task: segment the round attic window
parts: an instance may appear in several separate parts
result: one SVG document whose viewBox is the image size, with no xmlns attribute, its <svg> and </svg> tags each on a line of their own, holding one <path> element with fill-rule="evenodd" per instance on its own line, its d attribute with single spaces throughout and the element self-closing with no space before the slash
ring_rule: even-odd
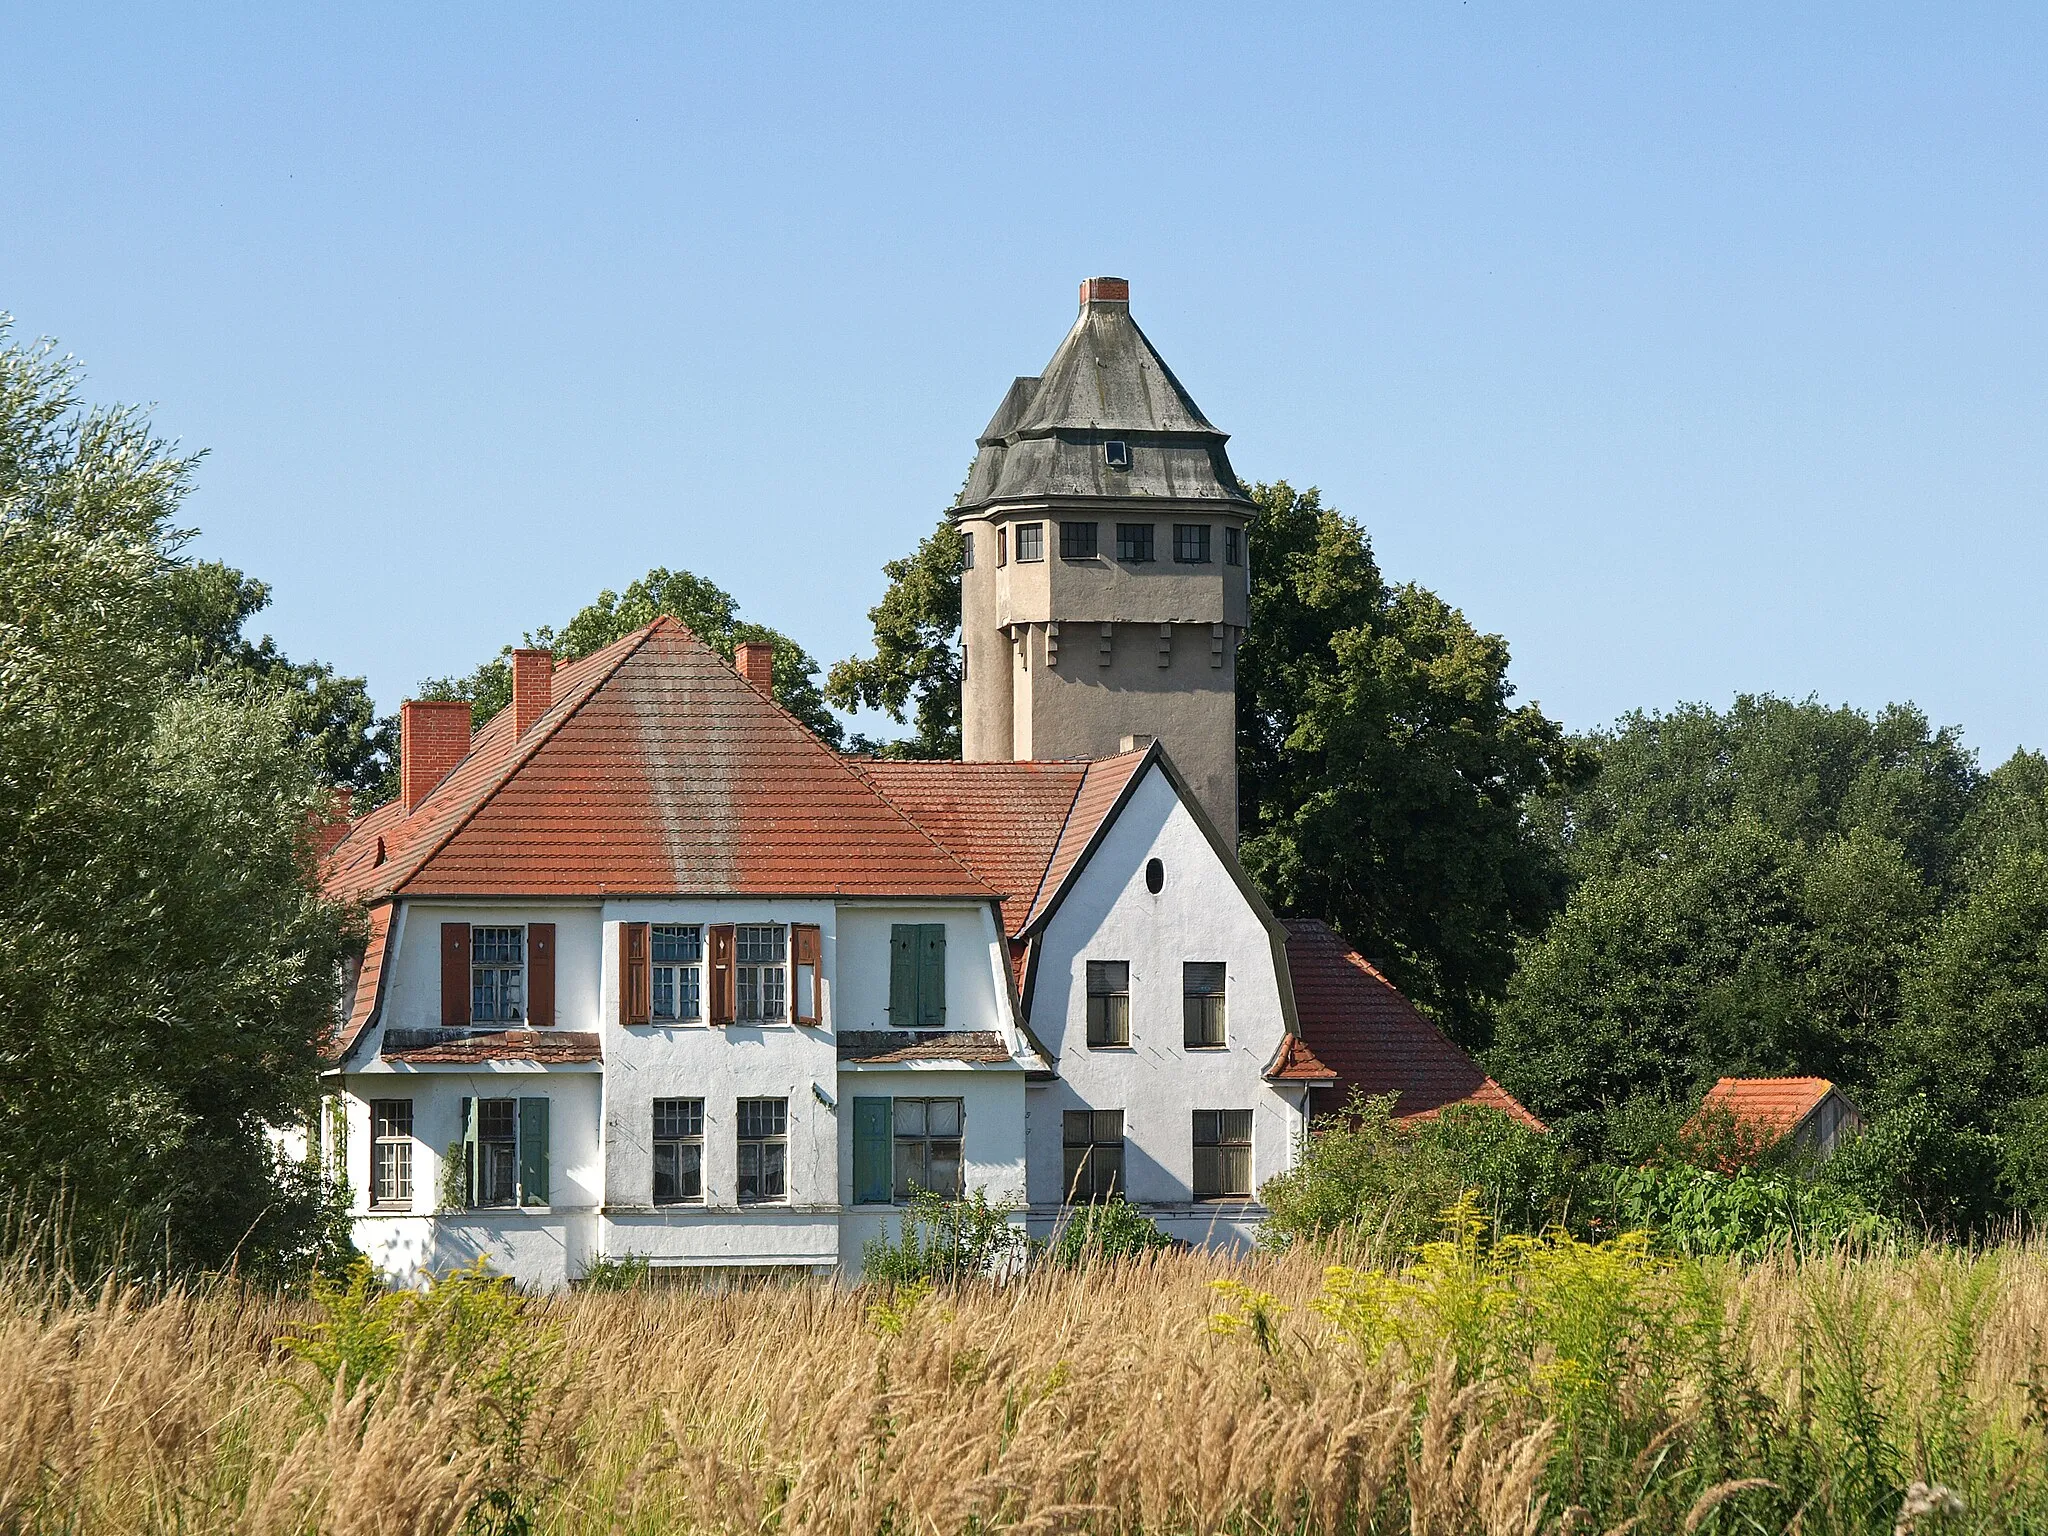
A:
<svg viewBox="0 0 2048 1536">
<path fill-rule="evenodd" d="M 1148 891 L 1157 895 L 1163 887 L 1164 877 L 1163 861 L 1155 857 L 1148 860 L 1145 870 L 1145 880 Z"/>
</svg>

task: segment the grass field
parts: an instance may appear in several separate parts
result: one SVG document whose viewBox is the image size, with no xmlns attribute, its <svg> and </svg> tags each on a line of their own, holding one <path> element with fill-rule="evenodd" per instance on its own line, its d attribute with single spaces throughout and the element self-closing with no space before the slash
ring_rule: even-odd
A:
<svg viewBox="0 0 2048 1536">
<path fill-rule="evenodd" d="M 874 1293 L 819 1284 L 715 1294 L 667 1287 L 526 1302 L 480 1279 L 455 1280 L 426 1301 L 343 1295 L 295 1304 L 234 1289 L 68 1293 L 21 1260 L 0 1279 L 0 1532 L 822 1531 L 1404 1531 L 1423 1532 L 2048 1530 L 2048 1256 L 2036 1248 L 1789 1259 L 1712 1270 L 1668 1265 L 1631 1244 L 1513 1243 L 1498 1251 L 1461 1231 L 1399 1267 L 1338 1269 L 1309 1254 L 1241 1263 L 1184 1254 L 961 1291 Z"/>
</svg>

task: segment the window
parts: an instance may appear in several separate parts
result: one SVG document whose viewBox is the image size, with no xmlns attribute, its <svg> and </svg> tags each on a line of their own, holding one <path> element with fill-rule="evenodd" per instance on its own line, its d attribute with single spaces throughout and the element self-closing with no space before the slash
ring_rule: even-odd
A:
<svg viewBox="0 0 2048 1536">
<path fill-rule="evenodd" d="M 473 1204 L 480 1206 L 510 1206 L 517 1202 L 517 1122 L 516 1101 L 510 1098 L 477 1100 L 476 1155 Z"/>
<path fill-rule="evenodd" d="M 893 1196 L 898 1203 L 907 1203 L 916 1190 L 925 1190 L 952 1200 L 962 1194 L 962 1134 L 964 1103 L 958 1098 L 924 1099 L 896 1098 L 893 1107 L 894 1163 Z"/>
<path fill-rule="evenodd" d="M 1044 525 L 1040 523 L 1027 523 L 1016 526 L 1016 558 L 1021 563 L 1041 562 L 1044 558 Z"/>
<path fill-rule="evenodd" d="M 1180 563 L 1210 563 L 1210 526 L 1205 524 L 1174 524 L 1174 560 Z"/>
<path fill-rule="evenodd" d="M 1087 1042 L 1090 1047 L 1120 1047 L 1129 1045 L 1129 963 L 1120 961 L 1088 961 L 1086 969 L 1087 991 Z"/>
<path fill-rule="evenodd" d="M 1004 528 L 999 528 L 996 533 L 997 544 L 996 549 L 996 562 L 999 567 L 1006 566 L 1008 555 L 1008 530 Z"/>
<path fill-rule="evenodd" d="M 1098 524 L 1094 522 L 1061 522 L 1060 527 L 1060 558 L 1067 560 L 1080 560 L 1096 558 L 1098 553 Z"/>
<path fill-rule="evenodd" d="M 655 1205 L 703 1202 L 702 1165 L 704 1111 L 702 1098 L 656 1099 L 653 1103 L 653 1197 Z"/>
<path fill-rule="evenodd" d="M 652 1015 L 656 1020 L 695 1021 L 701 1019 L 702 931 L 697 925 L 651 925 Z"/>
<path fill-rule="evenodd" d="M 471 967 L 471 1021 L 477 1023 L 509 1023 L 524 1020 L 525 934 L 523 927 L 472 926 Z"/>
<path fill-rule="evenodd" d="M 974 534 L 971 530 L 963 534 L 963 568 L 970 570 L 975 567 L 974 550 Z"/>
<path fill-rule="evenodd" d="M 1193 1112 L 1194 1194 L 1197 1199 L 1251 1198 L 1252 1192 L 1251 1144 L 1253 1115 L 1251 1110 L 1197 1110 Z"/>
<path fill-rule="evenodd" d="M 942 1028 L 945 1022 L 946 929 L 943 923 L 892 924 L 889 1011 L 892 1028 Z"/>
<path fill-rule="evenodd" d="M 1121 561 L 1133 563 L 1146 563 L 1154 560 L 1153 545 L 1154 525 L 1143 523 L 1118 523 L 1117 528 L 1117 558 Z"/>
<path fill-rule="evenodd" d="M 1184 1046 L 1190 1049 L 1223 1047 L 1226 1043 L 1226 964 L 1221 962 L 1187 962 L 1183 966 L 1184 1026 Z"/>
<path fill-rule="evenodd" d="M 743 1099 L 738 1102 L 738 1199 L 740 1204 L 774 1203 L 787 1200 L 786 1173 L 787 1103 L 786 1098 Z"/>
<path fill-rule="evenodd" d="M 1131 466 L 1131 458 L 1128 443 L 1122 440 L 1110 440 L 1105 443 L 1105 460 L 1109 468 L 1120 470 L 1128 470 Z"/>
<path fill-rule="evenodd" d="M 1122 1190 L 1124 1155 L 1122 1110 L 1070 1110 L 1063 1113 L 1063 1175 L 1067 1201 L 1077 1203 L 1111 1199 Z"/>
<path fill-rule="evenodd" d="M 1239 528 L 1227 526 L 1224 530 L 1224 560 L 1228 566 L 1238 566 L 1242 564 L 1242 555 L 1243 533 Z"/>
<path fill-rule="evenodd" d="M 373 1100 L 370 1105 L 372 1126 L 372 1173 L 370 1194 L 372 1206 L 408 1206 L 412 1198 L 413 1106 L 411 1099 Z"/>
<path fill-rule="evenodd" d="M 784 929 L 780 924 L 741 925 L 736 930 L 737 968 L 737 1017 L 743 1021 L 775 1021 L 785 1018 L 787 972 Z"/>
</svg>

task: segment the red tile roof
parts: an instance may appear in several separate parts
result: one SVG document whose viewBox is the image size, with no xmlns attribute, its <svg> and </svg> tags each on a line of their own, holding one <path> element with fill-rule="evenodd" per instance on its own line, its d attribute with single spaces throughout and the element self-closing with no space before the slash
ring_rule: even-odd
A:
<svg viewBox="0 0 2048 1536">
<path fill-rule="evenodd" d="M 1369 1096 L 1397 1094 L 1395 1113 L 1402 1119 L 1424 1119 L 1458 1103 L 1498 1109 L 1536 1130 L 1543 1126 L 1332 929 L 1318 920 L 1288 920 L 1287 950 L 1302 1038 L 1316 1057 L 1334 1071 L 1335 1088 L 1317 1093 L 1318 1112 L 1340 1108 L 1354 1088 Z"/>
<path fill-rule="evenodd" d="M 1334 1082 L 1336 1074 L 1317 1057 L 1299 1035 L 1287 1034 L 1263 1074 L 1270 1081 L 1306 1082 L 1326 1087 Z"/>
<path fill-rule="evenodd" d="M 948 896 L 985 899 L 995 894 L 980 877 L 876 791 L 872 784 L 673 619 L 663 618 L 587 658 L 556 668 L 551 707 L 522 739 L 513 740 L 509 708 L 485 725 L 466 757 L 408 818 L 386 806 L 357 823 L 326 864 L 328 891 L 337 896 L 413 895 L 572 896 L 642 894 Z M 389 849 L 382 865 L 374 861 L 378 834 Z"/>
<path fill-rule="evenodd" d="M 1697 1123 L 1701 1112 L 1725 1108 L 1739 1124 L 1767 1134 L 1774 1141 L 1794 1131 L 1835 1090 L 1831 1080 L 1815 1077 L 1739 1078 L 1723 1077 L 1706 1093 L 1699 1112 L 1688 1122 L 1688 1129 Z"/>
<path fill-rule="evenodd" d="M 392 911 L 388 903 L 371 908 L 367 914 L 368 940 L 363 961 L 358 973 L 348 1012 L 332 1044 L 331 1057 L 335 1060 L 344 1060 L 359 1041 L 373 1017 L 379 994 Z"/>
<path fill-rule="evenodd" d="M 1148 760 L 1149 749 L 1091 762 L 1058 838 L 1033 907 L 1025 922 L 1026 928 L 1044 918 L 1139 768 Z"/>
<path fill-rule="evenodd" d="M 597 1063 L 601 1060 L 600 1036 L 596 1033 L 531 1028 L 479 1034 L 454 1034 L 417 1043 L 412 1034 L 395 1041 L 388 1037 L 381 1053 L 384 1058 L 414 1064 L 466 1064 L 496 1061 L 529 1061 L 541 1064 Z"/>
</svg>

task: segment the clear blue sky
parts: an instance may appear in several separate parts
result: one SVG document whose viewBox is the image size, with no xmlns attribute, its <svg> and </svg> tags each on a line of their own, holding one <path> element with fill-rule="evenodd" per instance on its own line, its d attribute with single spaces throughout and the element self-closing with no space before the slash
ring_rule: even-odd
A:
<svg viewBox="0 0 2048 1536">
<path fill-rule="evenodd" d="M 204 550 L 275 585 L 267 626 L 287 650 L 366 675 L 387 709 L 424 676 L 460 670 L 658 562 L 702 573 L 827 662 L 862 646 L 882 564 L 931 527 L 1012 375 L 1038 371 L 1069 324 L 1081 276 L 1128 275 L 1139 320 L 1231 443 L 1240 475 L 1312 484 L 1367 525 L 1390 575 L 1423 581 L 1511 642 L 1520 690 L 1576 728 L 1640 707 L 1768 689 L 1869 706 L 1912 698 L 1994 760 L 2041 743 L 2048 465 L 2048 12 L 2039 7 L 1466 5 L 1388 8 L 666 7 L 10 7 L 0 22 L 0 306 L 83 359 L 94 399 L 155 402 L 162 430 L 210 453 L 192 509 Z"/>
</svg>

